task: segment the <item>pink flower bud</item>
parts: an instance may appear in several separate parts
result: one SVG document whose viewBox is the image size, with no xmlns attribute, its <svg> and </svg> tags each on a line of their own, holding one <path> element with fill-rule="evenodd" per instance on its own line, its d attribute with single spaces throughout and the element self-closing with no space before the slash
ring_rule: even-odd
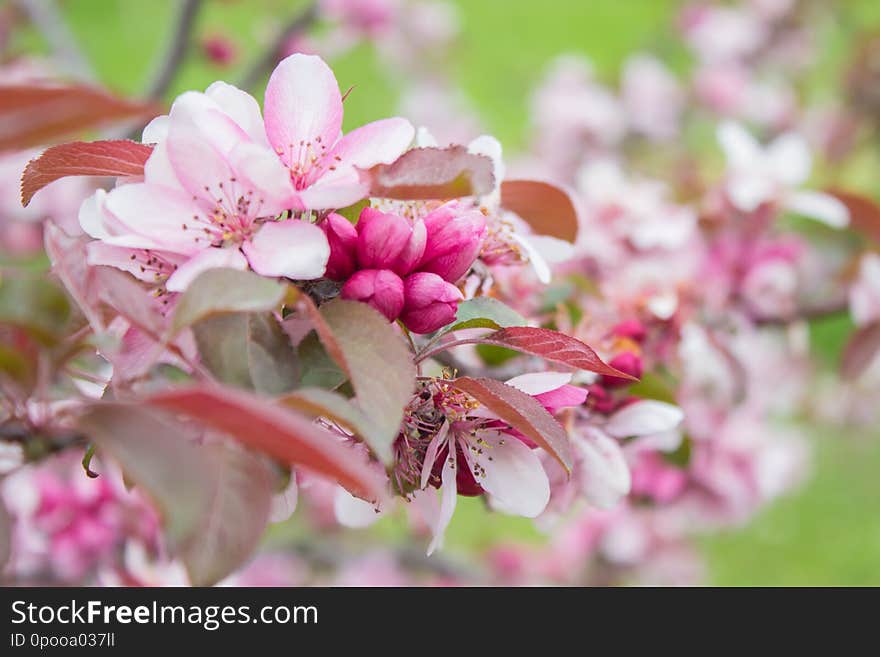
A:
<svg viewBox="0 0 880 657">
<path fill-rule="evenodd" d="M 380 312 L 390 321 L 396 320 L 404 306 L 404 284 L 400 277 L 392 271 L 385 270 L 365 269 L 357 272 L 346 282 L 341 291 L 341 298 L 360 301 L 367 303 Z"/>
<path fill-rule="evenodd" d="M 421 334 L 434 331 L 454 320 L 459 302 L 464 296 L 455 286 L 433 273 L 418 272 L 408 277 L 404 282 L 405 304 L 400 318 L 410 331 Z"/>
<path fill-rule="evenodd" d="M 427 230 L 427 243 L 419 270 L 434 273 L 451 283 L 458 281 L 469 269 L 480 252 L 486 232 L 485 218 L 479 210 L 460 212 L 456 203 L 447 204 L 428 214 L 424 219 Z"/>
<path fill-rule="evenodd" d="M 641 342 L 646 338 L 647 332 L 645 327 L 639 320 L 631 319 L 619 323 L 611 331 L 614 336 L 627 338 L 637 342 Z"/>
<path fill-rule="evenodd" d="M 351 276 L 356 267 L 356 256 L 358 237 L 357 229 L 344 217 L 336 213 L 331 213 L 320 225 L 326 234 L 330 249 L 330 254 L 325 273 L 326 277 L 335 280 L 343 280 Z"/>
<path fill-rule="evenodd" d="M 611 360 L 609 364 L 620 371 L 638 378 L 642 376 L 643 368 L 642 359 L 637 355 L 631 352 L 623 352 Z M 603 375 L 601 378 L 603 384 L 607 387 L 619 387 L 629 385 L 634 381 L 618 377 Z"/>
<path fill-rule="evenodd" d="M 367 207 L 361 212 L 357 226 L 358 239 L 357 246 L 358 265 L 363 268 L 389 269 L 401 276 L 409 274 L 421 260 L 424 253 L 426 241 L 426 227 L 420 219 L 414 222 L 402 217 Z"/>
</svg>

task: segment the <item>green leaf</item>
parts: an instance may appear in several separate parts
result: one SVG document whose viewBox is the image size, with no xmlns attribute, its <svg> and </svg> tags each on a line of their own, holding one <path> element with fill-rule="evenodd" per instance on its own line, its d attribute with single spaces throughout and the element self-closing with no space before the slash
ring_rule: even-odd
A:
<svg viewBox="0 0 880 657">
<path fill-rule="evenodd" d="M 651 372 L 645 372 L 642 376 L 639 381 L 630 386 L 629 393 L 636 397 L 661 401 L 672 404 L 676 404 L 676 398 L 675 391 L 671 385 L 659 375 Z"/>
<path fill-rule="evenodd" d="M 312 305 L 307 306 L 317 332 L 326 350 L 347 374 L 356 394 L 360 407 L 376 426 L 383 443 L 391 444 L 399 433 L 405 407 L 411 400 L 415 386 L 416 370 L 411 351 L 392 325 L 378 312 L 366 304 L 337 298 L 321 307 L 320 312 Z"/>
<path fill-rule="evenodd" d="M 514 310 L 502 302 L 490 297 L 478 297 L 461 302 L 458 307 L 455 321 L 440 330 L 436 338 L 452 331 L 471 328 L 482 328 L 499 329 L 514 326 L 524 326 L 528 324 L 527 320 Z"/>
<path fill-rule="evenodd" d="M 46 345 L 54 344 L 63 330 L 70 315 L 70 306 L 64 292 L 44 275 L 30 274 L 18 272 L 5 271 L 0 274 L 0 323 L 8 324 L 22 328 L 38 341 Z"/>
<path fill-rule="evenodd" d="M 389 441 L 386 434 L 377 428 L 373 421 L 358 408 L 342 395 L 320 388 L 302 388 L 279 399 L 280 403 L 315 417 L 324 417 L 333 421 L 361 438 L 386 465 L 390 465 L 392 461 L 392 447 L 393 441 Z"/>
<path fill-rule="evenodd" d="M 208 317 L 194 324 L 192 328 L 201 359 L 212 374 L 224 383 L 270 395 L 282 394 L 296 387 L 299 377 L 297 359 L 289 339 L 271 313 L 234 313 Z"/>
<path fill-rule="evenodd" d="M 348 378 L 346 374 L 329 355 L 321 343 L 316 332 L 312 331 L 303 339 L 298 348 L 299 363 L 301 374 L 300 385 L 307 387 L 312 386 L 331 390 L 335 390 L 345 382 Z"/>
<path fill-rule="evenodd" d="M 346 218 L 351 224 L 357 224 L 361 211 L 370 205 L 369 199 L 365 199 L 355 204 L 342 209 L 336 210 L 336 213 Z"/>
<path fill-rule="evenodd" d="M 252 554 L 268 522 L 275 477 L 266 459 L 224 442 L 216 442 L 203 446 L 193 443 L 179 421 L 169 421 L 164 415 L 135 404 L 103 403 L 92 405 L 79 420 L 79 426 L 103 452 L 114 458 L 124 470 L 126 477 L 140 487 L 160 509 L 172 552 L 181 558 L 187 568 L 193 585 L 202 586 L 214 584 L 241 566 Z"/>
<path fill-rule="evenodd" d="M 284 285 L 276 281 L 262 277 L 249 271 L 242 271 L 226 268 L 208 270 L 199 275 L 190 285 L 180 298 L 171 323 L 172 336 L 183 328 L 209 316 L 233 312 L 260 312 L 274 309 L 283 299 L 286 289 Z"/>
<path fill-rule="evenodd" d="M 672 452 L 664 453 L 663 456 L 665 461 L 680 468 L 684 468 L 688 466 L 690 462 L 692 453 L 692 442 L 690 437 L 686 435 L 682 437 L 682 442 L 676 450 Z"/>
</svg>

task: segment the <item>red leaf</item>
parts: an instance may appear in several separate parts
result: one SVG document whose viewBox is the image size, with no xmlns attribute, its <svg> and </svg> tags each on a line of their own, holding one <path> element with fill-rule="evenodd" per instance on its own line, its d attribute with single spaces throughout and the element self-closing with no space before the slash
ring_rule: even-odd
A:
<svg viewBox="0 0 880 657">
<path fill-rule="evenodd" d="M 0 86 L 0 150 L 19 150 L 57 141 L 65 137 L 117 121 L 152 116 L 162 112 L 155 104 L 121 99 L 101 89 L 80 85 L 19 84 Z"/>
<path fill-rule="evenodd" d="M 416 370 L 411 352 L 393 326 L 382 315 L 366 304 L 355 301 L 337 299 L 322 305 L 319 311 L 307 296 L 303 296 L 303 302 L 319 337 L 327 352 L 349 377 L 361 409 L 377 428 L 381 440 L 374 440 L 369 443 L 381 460 L 387 463 L 391 461 L 391 447 L 399 432 L 404 409 L 412 397 L 415 386 Z"/>
<path fill-rule="evenodd" d="M 282 408 L 269 401 L 244 392 L 221 387 L 204 385 L 198 388 L 179 389 L 157 394 L 145 400 L 150 405 L 184 414 L 204 425 L 232 436 L 244 445 L 258 450 L 286 464 L 300 465 L 335 480 L 354 494 L 367 500 L 383 500 L 386 494 L 384 479 L 379 471 L 371 466 L 357 453 L 337 440 L 335 436 L 301 415 Z"/>
<path fill-rule="evenodd" d="M 144 164 L 152 152 L 152 146 L 126 140 L 90 142 L 72 142 L 51 147 L 29 162 L 23 174 L 21 182 L 21 197 L 22 205 L 27 206 L 35 193 L 50 183 L 67 176 L 138 176 L 143 175 Z"/>
<path fill-rule="evenodd" d="M 572 447 L 568 437 L 561 424 L 533 397 L 513 387 L 492 379 L 461 377 L 450 381 L 451 385 L 474 398 L 496 414 L 505 422 L 531 439 L 554 456 L 567 471 L 571 471 L 573 460 Z"/>
<path fill-rule="evenodd" d="M 515 213 L 528 223 L 536 233 L 555 237 L 571 242 L 576 240 L 579 227 L 579 223 L 577 206 L 569 193 L 562 188 L 551 183 L 534 180 L 508 180 L 501 183 L 501 206 Z"/>
<path fill-rule="evenodd" d="M 381 164 L 361 173 L 370 181 L 370 196 L 405 200 L 444 199 L 483 195 L 492 191 L 494 185 L 493 164 L 490 158 L 468 152 L 464 146 L 457 145 L 444 148 L 415 148 L 405 153 L 391 164 Z"/>
<path fill-rule="evenodd" d="M 850 216 L 850 226 L 875 242 L 880 243 L 880 204 L 868 197 L 839 189 L 831 189 L 827 192 L 840 200 L 848 209 Z"/>
<path fill-rule="evenodd" d="M 548 360 L 599 374 L 618 377 L 631 380 L 637 380 L 632 376 L 620 371 L 603 362 L 592 348 L 577 339 L 549 329 L 528 327 L 508 327 L 490 334 L 479 342 L 499 346 L 538 356 Z"/>
<path fill-rule="evenodd" d="M 875 358 L 880 357 L 880 321 L 875 321 L 860 328 L 853 334 L 845 348 L 841 365 L 841 373 L 844 379 L 851 380 L 858 379 L 872 363 Z"/>
</svg>

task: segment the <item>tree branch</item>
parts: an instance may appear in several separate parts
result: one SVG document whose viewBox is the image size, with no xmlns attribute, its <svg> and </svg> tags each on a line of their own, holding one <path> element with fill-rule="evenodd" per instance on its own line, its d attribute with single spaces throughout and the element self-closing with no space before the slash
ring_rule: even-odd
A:
<svg viewBox="0 0 880 657">
<path fill-rule="evenodd" d="M 66 69 L 77 78 L 87 81 L 95 81 L 95 74 L 88 60 L 80 48 L 53 0 L 19 0 L 19 4 L 47 41 L 58 64 Z"/>
<path fill-rule="evenodd" d="M 252 90 L 261 80 L 277 63 L 279 53 L 283 46 L 291 37 L 304 32 L 311 27 L 318 17 L 318 11 L 317 2 L 312 2 L 302 13 L 293 18 L 281 32 L 264 54 L 258 59 L 241 79 L 238 85 L 242 90 Z"/>
<path fill-rule="evenodd" d="M 167 93 L 184 59 L 190 44 L 190 38 L 202 0 L 181 0 L 175 31 L 172 37 L 170 46 L 152 82 L 148 87 L 146 95 L 150 99 L 160 99 Z"/>
</svg>

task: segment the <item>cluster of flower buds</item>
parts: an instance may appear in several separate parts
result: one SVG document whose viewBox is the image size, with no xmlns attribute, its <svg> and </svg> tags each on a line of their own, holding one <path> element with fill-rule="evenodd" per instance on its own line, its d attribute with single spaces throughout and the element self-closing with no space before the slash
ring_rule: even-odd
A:
<svg viewBox="0 0 880 657">
<path fill-rule="evenodd" d="M 352 225 L 345 217 L 335 213 L 330 214 L 322 224 L 330 246 L 330 255 L 325 276 L 343 282 L 341 297 L 365 302 L 377 309 L 390 321 L 400 320 L 411 332 L 420 334 L 429 333 L 451 322 L 455 317 L 458 303 L 464 296 L 455 285 L 468 271 L 479 254 L 485 233 L 485 219 L 479 211 L 468 209 L 455 202 L 449 202 L 429 212 L 423 217 L 410 218 L 368 207 L 361 211 L 356 225 Z"/>
</svg>

